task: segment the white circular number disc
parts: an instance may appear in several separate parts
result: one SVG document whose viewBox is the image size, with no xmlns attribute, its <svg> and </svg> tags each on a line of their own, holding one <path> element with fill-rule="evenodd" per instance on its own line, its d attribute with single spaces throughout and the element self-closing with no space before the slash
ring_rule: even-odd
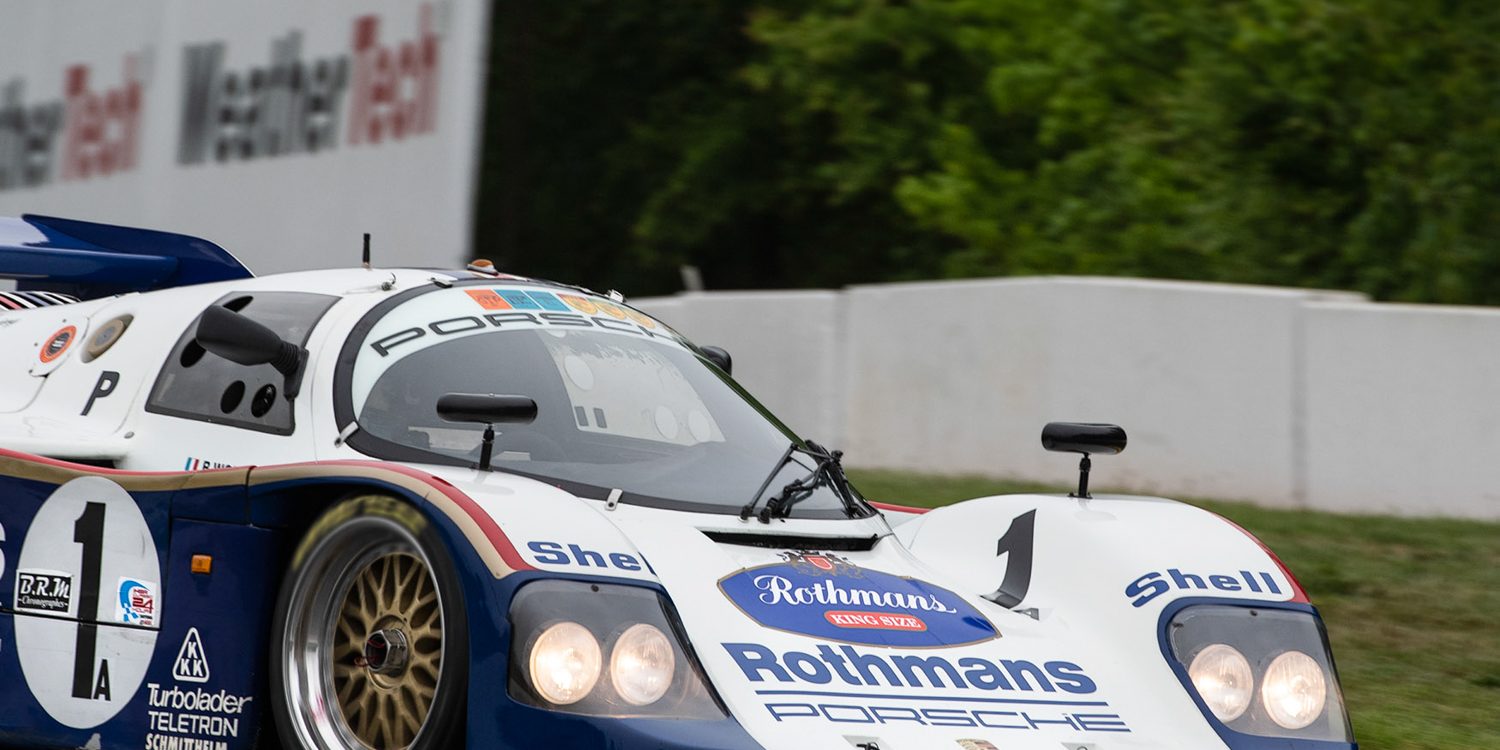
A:
<svg viewBox="0 0 1500 750">
<path fill-rule="evenodd" d="M 19 559 L 15 561 L 16 589 L 15 644 L 28 688 L 48 714 L 66 727 L 91 728 L 110 720 L 138 691 L 152 659 L 161 616 L 161 570 L 153 537 L 136 503 L 122 487 L 101 477 L 81 477 L 62 485 L 45 501 L 26 532 Z M 84 581 L 98 581 L 94 612 L 78 611 L 88 597 L 83 589 Z M 85 571 L 85 560 L 98 559 L 98 571 Z M 23 597 L 22 579 L 31 593 Z M 80 623 L 97 622 L 93 629 Z"/>
</svg>

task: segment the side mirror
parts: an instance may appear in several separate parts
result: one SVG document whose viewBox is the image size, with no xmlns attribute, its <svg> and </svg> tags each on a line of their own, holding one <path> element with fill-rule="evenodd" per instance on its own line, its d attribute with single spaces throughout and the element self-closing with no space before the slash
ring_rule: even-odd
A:
<svg viewBox="0 0 1500 750">
<path fill-rule="evenodd" d="M 300 387 L 300 379 L 308 355 L 306 350 L 297 345 L 283 340 L 274 331 L 242 314 L 218 305 L 213 305 L 204 310 L 199 320 L 194 339 L 206 351 L 239 364 L 249 366 L 269 364 L 286 378 L 285 392 L 288 399 L 296 396 Z"/>
<path fill-rule="evenodd" d="M 444 421 L 479 423 L 484 424 L 511 423 L 528 424 L 534 421 L 538 413 L 537 403 L 531 398 L 515 395 L 450 393 L 439 397 L 436 406 L 436 412 Z"/>
<path fill-rule="evenodd" d="M 1054 422 L 1045 425 L 1041 438 L 1045 450 L 1057 452 L 1070 452 L 1087 454 L 1118 454 L 1126 448 L 1127 438 L 1125 431 L 1119 426 L 1110 424 Z"/>
<path fill-rule="evenodd" d="M 704 346 L 699 348 L 705 357 L 705 358 L 729 375 L 732 375 L 732 357 L 725 349 L 717 346 Z"/>
<path fill-rule="evenodd" d="M 478 423 L 486 425 L 482 438 L 480 461 L 477 468 L 486 472 L 491 466 L 495 436 L 493 425 L 497 423 L 528 424 L 534 421 L 538 413 L 537 403 L 531 398 L 515 395 L 450 393 L 439 397 L 436 406 L 436 412 L 444 421 Z"/>
<path fill-rule="evenodd" d="M 1076 493 L 1070 493 L 1070 497 L 1089 499 L 1088 484 L 1091 465 L 1090 453 L 1118 454 L 1123 451 L 1127 442 L 1126 432 L 1120 427 L 1112 424 L 1055 422 L 1045 425 L 1041 438 L 1044 449 L 1050 451 L 1079 453 L 1083 455 L 1079 468 L 1079 485 Z"/>
</svg>

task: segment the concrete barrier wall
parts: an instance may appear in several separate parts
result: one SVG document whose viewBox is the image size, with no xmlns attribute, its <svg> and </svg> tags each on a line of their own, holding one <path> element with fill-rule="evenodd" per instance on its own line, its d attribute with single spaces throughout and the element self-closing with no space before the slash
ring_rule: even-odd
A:
<svg viewBox="0 0 1500 750">
<path fill-rule="evenodd" d="M 1480 308 L 1379 305 L 1313 304 L 1308 310 L 1308 495 L 1318 507 L 1342 511 L 1500 518 L 1500 311 Z"/>
<path fill-rule="evenodd" d="M 1252 500 L 1269 506 L 1500 519 L 1500 463 L 1486 460 L 1500 444 L 1500 368 L 1500 311 L 1373 304 L 1356 294 L 1224 285 L 1091 278 L 1039 277 L 861 286 L 839 292 L 701 293 L 639 303 L 700 343 L 720 344 L 735 356 L 736 377 L 798 431 L 846 448 L 849 465 L 997 476 L 1067 484 L 1076 478 L 1076 459 L 1042 451 L 1038 436 L 1045 421 L 1112 421 L 1126 427 L 1131 445 L 1123 455 L 1095 459 L 1096 484 L 1173 496 Z"/>
<path fill-rule="evenodd" d="M 633 305 L 666 322 L 700 345 L 721 345 L 732 353 L 734 378 L 801 436 L 836 447 L 844 445 L 843 399 L 838 390 L 844 380 L 843 361 L 838 343 L 842 337 L 844 295 L 830 291 L 778 291 L 684 294 L 673 298 L 632 300 Z"/>
</svg>

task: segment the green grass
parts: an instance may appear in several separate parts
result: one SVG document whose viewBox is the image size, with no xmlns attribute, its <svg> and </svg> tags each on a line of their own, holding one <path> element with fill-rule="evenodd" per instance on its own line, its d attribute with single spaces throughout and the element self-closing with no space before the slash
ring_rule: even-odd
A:
<svg viewBox="0 0 1500 750">
<path fill-rule="evenodd" d="M 1193 500 L 1195 504 L 1224 515 L 1257 535 L 1291 568 L 1322 613 L 1332 643 L 1355 733 L 1362 750 L 1415 750 L 1500 748 L 1500 524 L 1440 519 L 1406 519 L 1267 509 L 1241 503 Z M 945 477 L 878 471 L 850 471 L 851 477 L 869 499 L 911 505 L 934 506 L 990 494 L 1058 490 L 1037 485 L 970 477 Z"/>
</svg>

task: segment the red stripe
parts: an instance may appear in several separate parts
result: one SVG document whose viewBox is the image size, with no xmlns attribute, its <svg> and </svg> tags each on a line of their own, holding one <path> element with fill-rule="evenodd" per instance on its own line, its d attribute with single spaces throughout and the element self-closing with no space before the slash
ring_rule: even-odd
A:
<svg viewBox="0 0 1500 750">
<path fill-rule="evenodd" d="M 477 505 L 472 498 L 441 478 L 398 464 L 376 461 L 336 460 L 256 467 L 229 467 L 204 470 L 200 473 L 210 473 L 251 469 L 306 467 L 336 467 L 341 466 L 382 469 L 402 474 L 420 481 L 443 493 L 470 516 L 507 565 L 517 571 L 536 569 L 523 559 L 492 517 Z M 181 476 L 191 472 L 169 471 L 133 471 L 94 467 L 0 448 L 0 456 L 91 474 L 106 476 Z"/>
<path fill-rule="evenodd" d="M 8 309 L 21 309 L 21 307 L 18 303 L 11 299 L 7 293 L 0 293 L 0 305 L 4 306 Z"/>
<path fill-rule="evenodd" d="M 1274 552 L 1253 534 L 1235 522 L 1217 513 L 1212 514 L 1216 516 L 1250 538 L 1254 542 L 1268 555 L 1281 571 L 1291 586 L 1293 596 L 1288 602 L 1310 604 L 1310 600 L 1300 583 L 1290 570 Z"/>
<path fill-rule="evenodd" d="M 924 514 L 928 512 L 932 509 L 870 501 L 866 501 L 872 506 L 883 511 L 889 511 L 910 514 Z"/>
<path fill-rule="evenodd" d="M 191 472 L 173 471 L 136 471 L 105 468 L 82 464 L 1 448 L 0 457 L 6 457 L 28 462 L 81 472 L 105 476 L 137 476 L 150 477 L 181 476 Z M 208 471 L 233 471 L 249 467 L 225 467 Z"/>
<path fill-rule="evenodd" d="M 441 492 L 456 503 L 476 523 L 507 565 L 516 571 L 534 570 L 535 568 L 524 560 L 492 517 L 486 512 L 468 495 L 441 478 L 403 465 L 378 461 L 332 460 L 282 466 L 346 466 L 373 467 L 400 473 L 429 485 Z"/>
</svg>

